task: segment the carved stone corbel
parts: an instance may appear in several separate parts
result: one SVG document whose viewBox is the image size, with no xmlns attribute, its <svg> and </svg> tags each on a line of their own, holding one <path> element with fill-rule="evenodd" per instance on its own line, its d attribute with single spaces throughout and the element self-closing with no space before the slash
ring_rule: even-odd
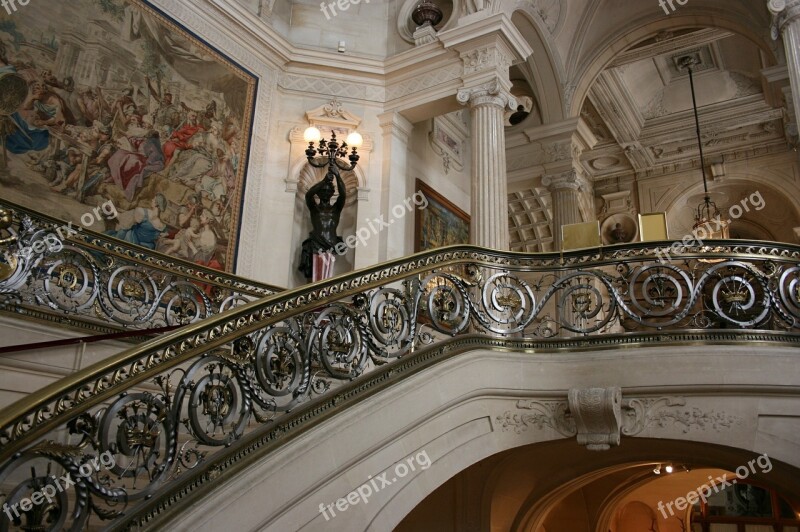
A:
<svg viewBox="0 0 800 532">
<path fill-rule="evenodd" d="M 622 396 L 620 387 L 570 389 L 568 395 L 569 412 L 574 420 L 577 431 L 577 440 L 580 445 L 585 445 L 587 449 L 597 451 L 609 449 L 620 444 L 622 421 Z"/>
</svg>

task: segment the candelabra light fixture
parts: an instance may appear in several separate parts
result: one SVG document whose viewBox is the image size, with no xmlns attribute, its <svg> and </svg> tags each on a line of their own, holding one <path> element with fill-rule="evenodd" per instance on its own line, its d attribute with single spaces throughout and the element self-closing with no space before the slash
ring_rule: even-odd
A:
<svg viewBox="0 0 800 532">
<path fill-rule="evenodd" d="M 354 131 L 348 135 L 345 141 L 340 145 L 337 139 L 335 131 L 331 132 L 330 140 L 326 141 L 318 128 L 311 126 L 304 133 L 304 140 L 310 144 L 305 151 L 309 164 L 317 168 L 331 167 L 336 166 L 339 170 L 350 171 L 355 168 L 360 158 L 357 150 L 363 143 L 363 138 L 359 133 Z M 327 159 L 319 162 L 315 159 L 319 156 Z M 349 160 L 349 164 L 344 162 L 345 157 Z M 348 156 L 348 148 L 353 149 Z"/>
<path fill-rule="evenodd" d="M 696 210 L 693 231 L 702 228 L 708 236 L 705 238 L 724 239 L 729 238 L 729 229 L 730 221 L 721 219 L 721 213 L 715 202 L 711 199 L 708 188 L 703 148 L 694 82 L 694 67 L 700 63 L 696 56 L 685 56 L 678 61 L 679 68 L 688 70 L 692 98 L 692 102 L 696 128 L 696 132 L 699 150 L 700 162 L 705 196 L 703 202 L 699 204 Z M 712 224 L 712 220 L 720 219 L 720 224 Z"/>
</svg>

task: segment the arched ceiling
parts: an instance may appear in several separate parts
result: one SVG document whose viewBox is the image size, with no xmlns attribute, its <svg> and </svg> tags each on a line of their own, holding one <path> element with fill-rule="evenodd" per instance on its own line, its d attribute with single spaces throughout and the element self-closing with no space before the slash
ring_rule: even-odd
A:
<svg viewBox="0 0 800 532">
<path fill-rule="evenodd" d="M 594 149 L 583 154 L 581 162 L 588 175 L 596 179 L 635 173 L 640 176 L 670 165 L 691 167 L 699 155 L 688 72 L 679 66 L 681 58 L 691 57 L 700 62 L 695 68 L 695 88 L 701 123 L 701 133 L 708 162 L 725 154 L 767 146 L 785 147 L 784 112 L 773 91 L 766 90 L 763 72 L 769 65 L 762 50 L 746 38 L 718 28 L 693 28 L 674 31 L 664 31 L 629 48 L 616 56 L 599 75 L 589 90 L 580 112 L 599 140 Z"/>
</svg>

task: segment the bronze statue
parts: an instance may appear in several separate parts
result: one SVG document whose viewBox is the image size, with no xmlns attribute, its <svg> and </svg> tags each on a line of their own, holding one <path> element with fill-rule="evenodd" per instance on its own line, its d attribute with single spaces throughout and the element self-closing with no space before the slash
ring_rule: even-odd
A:
<svg viewBox="0 0 800 532">
<path fill-rule="evenodd" d="M 338 244 L 342 243 L 342 238 L 336 235 L 341 213 L 346 201 L 346 188 L 337 166 L 331 165 L 324 179 L 310 188 L 305 197 L 311 215 L 312 231 L 302 245 L 301 260 L 299 268 L 309 280 L 313 275 L 313 255 L 326 252 L 333 252 Z M 337 188 L 338 196 L 335 202 L 330 204 Z M 336 189 L 334 187 L 334 178 L 336 182 Z"/>
</svg>

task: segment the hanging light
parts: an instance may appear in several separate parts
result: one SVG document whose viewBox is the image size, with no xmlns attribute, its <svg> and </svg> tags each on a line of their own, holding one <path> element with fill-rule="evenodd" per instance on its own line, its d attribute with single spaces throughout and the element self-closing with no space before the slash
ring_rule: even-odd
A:
<svg viewBox="0 0 800 532">
<path fill-rule="evenodd" d="M 720 239 L 728 239 L 730 220 L 722 220 L 720 211 L 716 204 L 711 198 L 708 190 L 698 110 L 693 77 L 693 67 L 699 63 L 698 58 L 691 56 L 687 56 L 679 59 L 679 68 L 688 70 L 692 97 L 692 101 L 696 127 L 696 132 L 700 157 L 700 162 L 705 196 L 703 202 L 699 204 L 696 210 L 693 230 L 696 234 L 698 230 L 704 231 L 706 236 L 703 238 Z"/>
</svg>

